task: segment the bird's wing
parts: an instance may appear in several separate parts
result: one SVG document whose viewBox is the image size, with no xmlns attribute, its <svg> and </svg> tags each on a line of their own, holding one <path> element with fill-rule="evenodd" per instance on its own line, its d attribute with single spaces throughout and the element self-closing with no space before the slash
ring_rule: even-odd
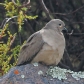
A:
<svg viewBox="0 0 84 84">
<path fill-rule="evenodd" d="M 44 42 L 40 33 L 39 32 L 37 33 L 33 33 L 35 34 L 31 35 L 27 41 L 27 43 L 22 46 L 18 59 L 17 64 L 18 65 L 24 64 L 26 62 L 31 62 L 32 60 L 38 53 L 41 49 L 44 43 Z"/>
</svg>

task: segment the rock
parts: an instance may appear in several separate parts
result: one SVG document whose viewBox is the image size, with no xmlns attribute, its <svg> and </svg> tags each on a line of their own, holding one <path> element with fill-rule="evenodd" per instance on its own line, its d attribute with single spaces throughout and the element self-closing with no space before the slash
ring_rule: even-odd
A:
<svg viewBox="0 0 84 84">
<path fill-rule="evenodd" d="M 18 66 L 14 67 L 11 69 L 10 69 L 8 73 L 1 77 L 0 78 L 0 84 L 84 84 L 84 79 L 77 80 L 72 77 L 70 73 L 69 75 L 67 72 L 67 79 L 65 80 L 59 80 L 56 78 L 52 78 L 52 77 L 47 75 L 46 72 L 48 71 L 48 67 L 40 64 L 28 64 L 26 65 Z"/>
</svg>

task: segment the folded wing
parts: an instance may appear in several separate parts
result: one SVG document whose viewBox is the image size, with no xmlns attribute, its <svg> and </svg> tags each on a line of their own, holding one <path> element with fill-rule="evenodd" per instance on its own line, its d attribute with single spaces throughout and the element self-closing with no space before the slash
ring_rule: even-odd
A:
<svg viewBox="0 0 84 84">
<path fill-rule="evenodd" d="M 20 51 L 19 57 L 18 58 L 17 65 L 20 65 L 25 63 L 28 62 L 28 63 L 32 61 L 33 59 L 38 53 L 42 48 L 42 47 L 44 43 L 44 42 L 40 33 L 39 32 L 37 33 L 33 33 L 35 34 L 31 35 L 27 41 L 27 43 L 23 45 Z"/>
</svg>

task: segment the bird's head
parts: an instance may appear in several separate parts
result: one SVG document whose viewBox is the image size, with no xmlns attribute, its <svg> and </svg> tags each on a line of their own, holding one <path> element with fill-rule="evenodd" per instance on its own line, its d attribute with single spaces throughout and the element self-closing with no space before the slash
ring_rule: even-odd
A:
<svg viewBox="0 0 84 84">
<path fill-rule="evenodd" d="M 63 32 L 61 31 L 66 29 L 67 30 L 65 27 L 65 24 L 62 20 L 58 19 L 53 19 L 47 23 L 46 26 L 47 29 L 51 29 L 55 31 L 55 30 L 59 32 Z"/>
</svg>

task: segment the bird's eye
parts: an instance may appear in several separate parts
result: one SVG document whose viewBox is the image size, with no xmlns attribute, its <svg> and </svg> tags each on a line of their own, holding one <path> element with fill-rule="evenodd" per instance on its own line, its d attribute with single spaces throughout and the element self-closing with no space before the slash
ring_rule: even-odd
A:
<svg viewBox="0 0 84 84">
<path fill-rule="evenodd" d="M 61 26 L 61 24 L 58 25 Z"/>
</svg>

